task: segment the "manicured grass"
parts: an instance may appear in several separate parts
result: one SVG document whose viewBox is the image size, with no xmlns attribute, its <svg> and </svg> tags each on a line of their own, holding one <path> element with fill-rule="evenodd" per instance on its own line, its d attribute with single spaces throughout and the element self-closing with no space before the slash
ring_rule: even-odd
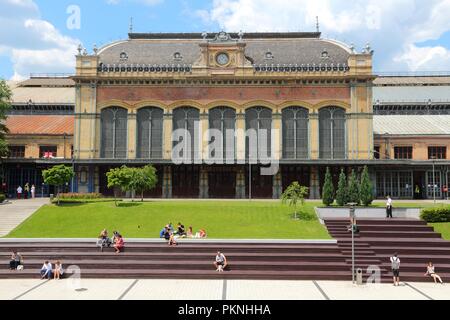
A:
<svg viewBox="0 0 450 320">
<path fill-rule="evenodd" d="M 116 208 L 113 202 L 107 202 L 80 204 L 63 204 L 59 207 L 54 205 L 46 205 L 7 236 L 11 238 L 89 238 L 96 237 L 104 227 L 111 232 L 116 229 L 123 234 L 125 238 L 157 238 L 162 227 L 171 221 L 175 226 L 179 221 L 187 227 L 192 226 L 195 232 L 204 227 L 209 238 L 222 239 L 331 239 L 326 230 L 316 219 L 309 221 L 298 221 L 291 219 L 292 209 L 278 202 L 220 201 L 209 202 L 195 201 L 156 201 L 141 203 L 122 203 Z M 305 208 L 311 216 L 315 217 L 314 210 L 314 204 L 308 203 Z"/>
<path fill-rule="evenodd" d="M 443 238 L 447 240 L 450 240 L 450 222 L 446 222 L 448 223 L 430 223 L 431 226 L 433 226 L 436 232 L 441 233 Z"/>
</svg>

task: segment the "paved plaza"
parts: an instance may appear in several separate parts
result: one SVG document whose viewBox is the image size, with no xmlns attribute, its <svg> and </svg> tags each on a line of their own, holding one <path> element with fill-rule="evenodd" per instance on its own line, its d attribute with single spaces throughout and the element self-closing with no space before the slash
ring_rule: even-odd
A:
<svg viewBox="0 0 450 320">
<path fill-rule="evenodd" d="M 139 280 L 131 279 L 109 280 L 82 279 L 78 281 L 68 279 L 59 281 L 33 280 L 0 280 L 0 300 L 143 300 L 295 300 L 450 300 L 450 284 L 438 285 L 431 283 L 404 283 L 399 287 L 387 284 L 357 286 L 349 282 L 315 281 L 259 281 L 237 280 Z"/>
</svg>

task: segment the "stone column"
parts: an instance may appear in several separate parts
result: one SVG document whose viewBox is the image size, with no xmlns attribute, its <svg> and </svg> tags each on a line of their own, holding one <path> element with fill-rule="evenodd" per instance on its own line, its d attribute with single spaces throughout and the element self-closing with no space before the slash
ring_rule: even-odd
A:
<svg viewBox="0 0 450 320">
<path fill-rule="evenodd" d="M 200 177 L 199 184 L 200 182 L 199 190 L 200 188 L 200 193 L 199 197 L 202 199 L 207 199 L 209 198 L 209 194 L 208 171 L 206 170 L 207 169 L 203 167 L 201 168 L 200 169 Z"/>
<path fill-rule="evenodd" d="M 239 168 L 236 172 L 236 199 L 244 199 L 245 197 L 246 190 L 244 189 L 246 188 L 245 173 L 243 169 L 241 168 Z"/>
<path fill-rule="evenodd" d="M 164 160 L 171 160 L 172 158 L 172 142 L 173 120 L 173 116 L 171 112 L 169 112 L 164 114 L 163 127 L 163 156 Z"/>
<path fill-rule="evenodd" d="M 280 199 L 283 191 L 282 190 L 282 175 L 280 170 L 276 175 L 273 176 L 273 199 Z"/>
<path fill-rule="evenodd" d="M 273 114 L 272 123 L 272 128 L 274 131 L 272 134 L 273 139 L 272 144 L 272 158 L 276 160 L 280 160 L 282 157 L 282 132 L 281 134 L 282 126 L 282 117 L 281 113 L 275 113 Z"/>
<path fill-rule="evenodd" d="M 204 111 L 204 112 L 200 114 L 199 139 L 200 139 L 199 144 L 199 156 L 200 158 L 198 162 L 203 163 L 203 161 L 207 160 L 208 158 L 208 144 L 209 142 L 207 138 L 206 140 L 204 136 L 207 131 L 208 131 L 209 127 L 209 114 L 207 110 Z"/>
<path fill-rule="evenodd" d="M 310 158 L 314 160 L 319 159 L 319 154 L 320 156 L 319 149 L 319 117 L 318 113 L 311 113 L 309 117 L 309 136 L 310 154 Z"/>
<path fill-rule="evenodd" d="M 136 124 L 137 118 L 137 116 L 135 112 L 131 110 L 131 113 L 128 113 L 128 151 L 127 158 L 130 159 L 136 159 L 136 141 L 137 127 L 136 129 L 137 123 Z"/>
<path fill-rule="evenodd" d="M 236 115 L 236 130 L 237 134 L 236 141 L 236 156 L 238 163 L 245 163 L 246 152 L 245 147 L 246 149 L 246 140 L 245 131 L 246 127 L 245 120 L 245 113 L 241 112 Z"/>
<path fill-rule="evenodd" d="M 321 198 L 320 191 L 320 185 L 319 172 L 319 168 L 317 167 L 311 167 L 310 176 L 310 199 L 319 199 Z"/>
<path fill-rule="evenodd" d="M 162 197 L 168 199 L 172 198 L 172 174 L 171 167 L 169 166 L 165 166 L 163 169 L 163 174 Z"/>
</svg>

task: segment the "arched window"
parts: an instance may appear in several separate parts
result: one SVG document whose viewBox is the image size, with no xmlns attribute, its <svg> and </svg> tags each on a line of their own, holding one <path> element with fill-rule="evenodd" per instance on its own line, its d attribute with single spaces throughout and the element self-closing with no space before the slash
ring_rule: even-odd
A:
<svg viewBox="0 0 450 320">
<path fill-rule="evenodd" d="M 235 159 L 235 129 L 236 113 L 234 109 L 227 107 L 219 107 L 209 110 L 209 129 L 221 130 L 222 144 L 222 159 Z M 219 150 L 213 150 L 211 154 L 214 157 L 220 157 L 215 153 Z M 210 142 L 213 142 L 214 137 L 212 137 Z"/>
<path fill-rule="evenodd" d="M 162 151 L 163 139 L 163 109 L 152 107 L 147 107 L 138 110 L 137 115 L 137 158 L 144 159 L 162 159 L 163 157 Z"/>
<path fill-rule="evenodd" d="M 191 107 L 181 107 L 173 110 L 173 130 L 184 129 L 186 133 L 189 133 L 191 141 L 191 160 L 193 161 L 197 158 L 199 154 L 198 150 L 199 146 L 198 136 L 199 124 L 200 119 L 199 116 L 199 110 L 195 108 Z M 173 145 L 174 147 L 183 142 L 187 135 L 179 139 L 179 141 L 174 141 Z M 176 156 L 187 157 L 183 153 Z"/>
<path fill-rule="evenodd" d="M 290 107 L 283 110 L 282 114 L 283 132 L 283 159 L 305 159 L 309 158 L 309 138 L 308 134 L 309 120 L 309 113 L 307 109 L 300 107 Z"/>
<path fill-rule="evenodd" d="M 118 107 L 109 107 L 101 111 L 101 157 L 113 159 L 118 158 L 127 158 L 127 115 L 128 113 L 126 109 Z"/>
<path fill-rule="evenodd" d="M 258 159 L 263 158 L 271 158 L 271 148 L 272 112 L 269 108 L 263 107 L 254 107 L 246 110 L 246 128 L 247 132 L 246 145 L 246 157 L 253 159 L 256 155 Z M 266 138 L 262 141 L 264 134 Z M 250 147 L 252 151 L 250 154 Z"/>
<path fill-rule="evenodd" d="M 345 139 L 346 131 L 346 114 L 344 109 L 336 107 L 329 107 L 319 110 L 319 129 L 320 159 L 345 159 L 346 155 L 346 137 Z"/>
</svg>

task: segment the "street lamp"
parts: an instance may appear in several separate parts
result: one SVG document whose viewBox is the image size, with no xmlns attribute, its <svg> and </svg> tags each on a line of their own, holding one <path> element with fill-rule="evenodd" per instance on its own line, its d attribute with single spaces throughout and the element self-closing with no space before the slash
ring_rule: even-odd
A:
<svg viewBox="0 0 450 320">
<path fill-rule="evenodd" d="M 358 204 L 354 203 L 349 203 L 349 213 L 351 221 L 351 235 L 352 235 L 351 239 L 352 247 L 352 282 L 354 285 L 356 281 L 355 278 L 355 242 L 354 238 L 356 222 L 355 219 L 356 219 L 355 206 Z"/>
<path fill-rule="evenodd" d="M 434 203 L 436 206 L 436 183 L 435 179 L 436 181 L 435 168 L 435 161 L 436 157 L 434 156 L 431 157 L 432 163 L 433 171 L 432 175 L 433 173 L 433 195 Z"/>
</svg>

